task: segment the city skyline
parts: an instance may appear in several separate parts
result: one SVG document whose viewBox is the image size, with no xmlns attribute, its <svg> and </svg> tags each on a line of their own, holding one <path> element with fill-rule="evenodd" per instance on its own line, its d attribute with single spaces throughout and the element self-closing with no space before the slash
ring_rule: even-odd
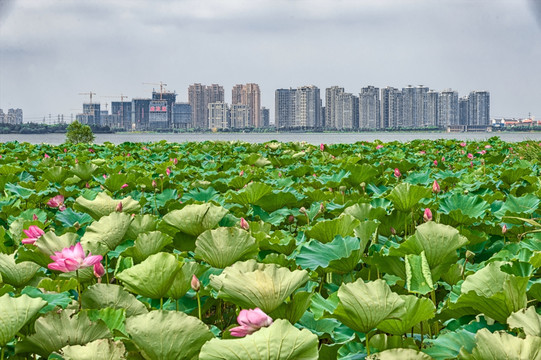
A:
<svg viewBox="0 0 541 360">
<path fill-rule="evenodd" d="M 290 0 L 262 1 L 230 0 L 131 2 L 98 0 L 91 2 L 48 0 L 38 2 L 27 0 L 11 1 L 1 0 L 0 8 L 0 108 L 23 108 L 26 118 L 38 121 L 48 114 L 75 114 L 86 97 L 78 94 L 90 91 L 97 93 L 96 100 L 103 102 L 102 97 L 127 95 L 131 98 L 144 97 L 154 86 L 142 83 L 163 81 L 182 98 L 189 97 L 185 85 L 193 83 L 220 84 L 228 90 L 237 84 L 258 83 L 261 91 L 261 105 L 271 109 L 271 120 L 274 116 L 274 89 L 316 84 L 323 89 L 339 84 L 348 93 L 356 94 L 365 86 L 401 88 L 407 84 L 428 84 L 435 89 L 451 88 L 464 95 L 472 89 L 485 89 L 491 92 L 493 117 L 541 116 L 539 60 L 541 56 L 539 12 L 539 0 L 456 1 L 398 0 L 372 1 Z"/>
</svg>

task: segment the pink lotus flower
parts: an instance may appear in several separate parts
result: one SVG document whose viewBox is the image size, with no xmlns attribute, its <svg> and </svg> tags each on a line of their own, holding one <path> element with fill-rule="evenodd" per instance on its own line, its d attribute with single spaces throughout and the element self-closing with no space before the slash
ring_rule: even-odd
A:
<svg viewBox="0 0 541 360">
<path fill-rule="evenodd" d="M 155 180 L 152 180 L 152 187 L 155 188 L 157 187 L 157 184 Z"/>
<path fill-rule="evenodd" d="M 384 146 L 380 144 L 376 146 L 376 150 L 378 150 L 384 147 Z"/>
<path fill-rule="evenodd" d="M 107 179 L 107 175 L 105 174 L 103 174 L 103 178 L 106 179 Z"/>
<path fill-rule="evenodd" d="M 44 155 L 44 158 L 50 158 L 50 157 L 46 152 Z"/>
<path fill-rule="evenodd" d="M 170 168 L 166 168 L 166 172 L 167 176 L 170 176 L 171 172 Z"/>
<path fill-rule="evenodd" d="M 395 168 L 394 171 L 394 176 L 398 178 L 401 176 L 401 173 L 399 169 L 397 168 Z"/>
<path fill-rule="evenodd" d="M 491 145 L 487 145 L 486 144 L 485 149 L 489 149 L 493 147 Z"/>
<path fill-rule="evenodd" d="M 320 150 L 323 151 L 324 151 L 325 147 L 325 146 L 322 142 L 320 145 Z"/>
<path fill-rule="evenodd" d="M 244 175 L 244 171 L 242 169 L 239 174 L 239 176 L 243 176 Z"/>
<path fill-rule="evenodd" d="M 115 212 L 122 212 L 123 208 L 123 206 L 122 202 L 119 202 L 117 205 L 115 210 L 117 211 Z"/>
<path fill-rule="evenodd" d="M 62 195 L 56 195 L 47 202 L 47 205 L 50 207 L 55 208 L 59 208 L 60 211 L 64 211 L 66 208 L 64 204 L 64 196 Z"/>
<path fill-rule="evenodd" d="M 431 210 L 429 208 L 425 208 L 424 212 L 423 217 L 425 221 L 426 222 L 431 221 L 433 218 Z"/>
<path fill-rule="evenodd" d="M 460 146 L 465 147 L 467 145 L 466 142 L 462 142 L 461 141 Z"/>
<path fill-rule="evenodd" d="M 123 189 L 129 186 L 126 182 L 125 184 L 124 184 L 119 188 L 122 189 Z"/>
<path fill-rule="evenodd" d="M 242 217 L 241 216 L 240 223 L 240 227 L 245 230 L 249 230 L 249 225 L 247 221 Z"/>
<path fill-rule="evenodd" d="M 422 150 L 418 153 L 422 155 L 426 154 L 426 151 Z"/>
<path fill-rule="evenodd" d="M 191 283 L 191 287 L 194 291 L 198 292 L 200 289 L 200 287 L 201 285 L 199 280 L 195 274 L 193 274 L 192 277 Z"/>
<path fill-rule="evenodd" d="M 21 243 L 26 244 L 34 244 L 36 241 L 40 236 L 44 235 L 44 231 L 40 228 L 38 226 L 32 225 L 26 230 L 23 230 L 23 231 L 27 237 L 27 238 L 22 239 Z"/>
<path fill-rule="evenodd" d="M 435 166 L 438 166 L 438 161 L 437 160 L 433 160 L 435 161 L 433 162 Z"/>
<path fill-rule="evenodd" d="M 504 224 L 502 227 L 502 234 L 505 234 L 507 231 L 507 226 Z"/>
<path fill-rule="evenodd" d="M 251 334 L 255 332 L 261 328 L 270 326 L 273 322 L 273 320 L 259 308 L 247 310 L 241 310 L 237 318 L 237 322 L 238 322 L 240 326 L 231 329 L 230 332 L 232 336 L 239 337 L 243 337 L 247 335 Z"/>
<path fill-rule="evenodd" d="M 178 159 L 176 158 L 173 159 L 173 164 L 176 165 L 178 164 Z"/>
<path fill-rule="evenodd" d="M 432 188 L 432 191 L 435 193 L 439 193 L 441 191 L 440 186 L 436 180 L 434 180 Z"/>
<path fill-rule="evenodd" d="M 474 156 L 472 155 L 474 154 L 468 153 L 467 157 L 470 159 L 473 159 Z"/>
<path fill-rule="evenodd" d="M 442 157 L 441 160 L 443 162 L 445 162 L 445 157 Z"/>
<path fill-rule="evenodd" d="M 57 270 L 63 272 L 71 272 L 80 269 L 92 266 L 98 263 L 103 259 L 102 255 L 92 255 L 90 251 L 86 257 L 81 243 L 77 243 L 76 245 L 65 248 L 60 252 L 55 252 L 55 255 L 51 255 L 50 257 L 54 262 L 47 265 L 50 270 Z"/>
<path fill-rule="evenodd" d="M 99 263 L 94 264 L 93 269 L 94 274 L 97 278 L 101 278 L 104 274 L 105 276 L 105 269 L 101 263 L 102 262 L 97 262 Z"/>
</svg>

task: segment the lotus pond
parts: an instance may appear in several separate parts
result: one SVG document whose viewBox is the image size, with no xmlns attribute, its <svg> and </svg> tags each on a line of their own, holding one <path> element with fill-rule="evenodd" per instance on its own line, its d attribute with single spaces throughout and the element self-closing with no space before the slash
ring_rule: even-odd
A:
<svg viewBox="0 0 541 360">
<path fill-rule="evenodd" d="M 252 144 L 237 142 L 169 143 L 134 143 L 94 145 L 34 145 L 13 142 L 0 144 L 0 346 L 2 359 L 451 359 L 541 359 L 541 210 L 541 144 L 534 142 L 506 143 L 495 137 L 486 141 L 462 143 L 454 140 L 342 144 L 316 146 L 303 143 L 277 143 Z"/>
</svg>

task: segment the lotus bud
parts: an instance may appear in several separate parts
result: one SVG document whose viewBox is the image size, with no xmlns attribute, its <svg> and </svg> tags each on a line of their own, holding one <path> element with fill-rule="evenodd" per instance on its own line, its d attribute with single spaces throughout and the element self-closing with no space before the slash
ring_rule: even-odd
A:
<svg viewBox="0 0 541 360">
<path fill-rule="evenodd" d="M 467 156 L 469 159 L 473 159 L 473 157 L 474 157 L 472 153 L 468 153 Z"/>
<path fill-rule="evenodd" d="M 257 331 L 261 328 L 270 326 L 273 322 L 273 319 L 270 317 L 259 308 L 254 308 L 256 309 L 241 310 L 237 318 L 237 321 L 240 326 L 235 327 L 230 330 L 231 335 L 235 337 L 243 337 L 247 335 L 251 334 Z"/>
<path fill-rule="evenodd" d="M 320 208 L 319 212 L 322 213 L 326 210 L 325 205 L 326 204 L 322 203 L 320 204 Z"/>
<path fill-rule="evenodd" d="M 301 207 L 299 210 L 300 213 L 307 214 L 305 207 Z"/>
<path fill-rule="evenodd" d="M 394 171 L 394 175 L 397 179 L 398 178 L 401 176 L 401 172 L 400 171 L 398 168 L 395 168 Z"/>
<path fill-rule="evenodd" d="M 35 214 L 33 214 L 33 221 L 37 221 L 38 219 L 37 215 Z"/>
<path fill-rule="evenodd" d="M 94 264 L 93 270 L 94 274 L 97 278 L 101 278 L 104 274 L 105 276 L 105 269 L 101 263 L 102 262 L 97 262 L 99 263 Z"/>
<path fill-rule="evenodd" d="M 244 175 L 244 171 L 242 169 L 239 174 L 239 176 L 243 176 Z"/>
<path fill-rule="evenodd" d="M 396 235 L 396 231 L 394 227 L 390 227 L 390 231 L 392 235 Z"/>
<path fill-rule="evenodd" d="M 438 161 L 437 160 L 433 160 L 435 161 L 433 162 L 435 166 L 438 166 Z"/>
<path fill-rule="evenodd" d="M 344 193 L 346 191 L 347 187 L 345 186 L 340 186 L 339 189 L 340 192 Z"/>
<path fill-rule="evenodd" d="M 466 250 L 465 256 L 468 260 L 473 258 L 475 257 L 475 253 L 469 250 Z"/>
<path fill-rule="evenodd" d="M 440 186 L 436 180 L 434 180 L 432 188 L 432 192 L 435 193 L 439 193 L 441 191 Z"/>
<path fill-rule="evenodd" d="M 44 155 L 44 158 L 50 158 L 50 157 L 46 152 Z"/>
<path fill-rule="evenodd" d="M 176 158 L 173 159 L 173 164 L 176 165 L 178 164 L 178 159 Z"/>
<path fill-rule="evenodd" d="M 461 142 L 460 145 L 461 147 L 465 147 L 467 145 L 466 142 Z"/>
<path fill-rule="evenodd" d="M 320 145 L 320 151 L 324 151 L 325 150 L 325 146 L 322 142 Z"/>
<path fill-rule="evenodd" d="M 505 234 L 507 231 L 507 227 L 505 223 L 502 227 L 502 234 Z"/>
<path fill-rule="evenodd" d="M 288 220 L 288 221 L 290 224 L 294 222 L 295 218 L 293 215 L 289 215 Z"/>
<path fill-rule="evenodd" d="M 247 221 L 242 217 L 241 216 L 240 223 L 240 227 L 245 230 L 248 231 L 249 229 L 249 225 Z"/>
<path fill-rule="evenodd" d="M 90 188 L 90 186 L 88 182 L 85 184 L 85 185 L 86 188 Z"/>
<path fill-rule="evenodd" d="M 116 211 L 118 212 L 122 212 L 123 208 L 123 206 L 122 202 L 119 202 L 117 206 L 116 207 Z"/>
<path fill-rule="evenodd" d="M 442 156 L 441 161 L 444 162 L 445 162 L 445 157 Z"/>
<path fill-rule="evenodd" d="M 199 279 L 197 278 L 195 274 L 193 274 L 192 277 L 191 283 L 191 287 L 194 291 L 198 292 L 200 289 L 201 284 L 200 283 Z"/>
<path fill-rule="evenodd" d="M 426 222 L 431 221 L 433 217 L 432 218 L 432 213 L 430 209 L 429 208 L 425 208 L 423 217 L 425 221 Z"/>
<path fill-rule="evenodd" d="M 170 167 L 166 168 L 166 172 L 167 176 L 170 176 L 171 172 L 170 168 L 168 168 Z"/>
<path fill-rule="evenodd" d="M 152 187 L 155 188 L 157 187 L 157 184 L 155 180 L 152 180 Z"/>
<path fill-rule="evenodd" d="M 378 150 L 384 147 L 383 146 L 383 145 L 380 144 L 376 146 L 376 150 Z"/>
</svg>

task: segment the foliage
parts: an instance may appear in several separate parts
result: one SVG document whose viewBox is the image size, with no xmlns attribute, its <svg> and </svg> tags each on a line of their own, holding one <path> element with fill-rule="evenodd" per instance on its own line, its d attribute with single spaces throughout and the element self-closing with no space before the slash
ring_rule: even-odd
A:
<svg viewBox="0 0 541 360">
<path fill-rule="evenodd" d="M 66 138 L 66 142 L 74 144 L 85 143 L 91 143 L 94 141 L 95 137 L 90 126 L 86 125 L 82 125 L 79 121 L 74 121 L 67 127 Z"/>
</svg>

